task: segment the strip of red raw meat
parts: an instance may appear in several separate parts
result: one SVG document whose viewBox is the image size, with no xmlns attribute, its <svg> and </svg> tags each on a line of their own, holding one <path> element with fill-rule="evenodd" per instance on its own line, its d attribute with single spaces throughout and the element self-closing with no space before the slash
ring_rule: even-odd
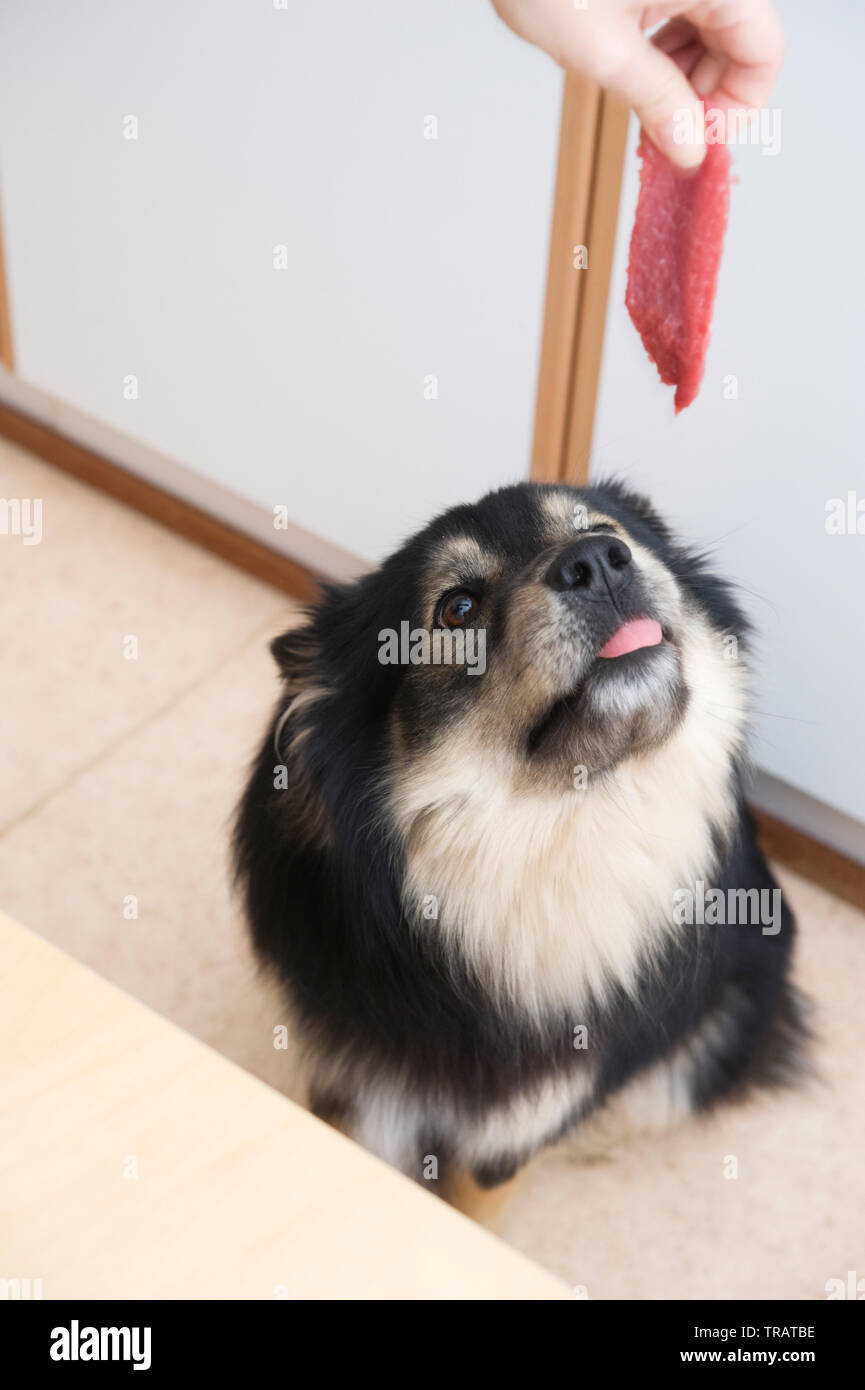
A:
<svg viewBox="0 0 865 1390">
<path fill-rule="evenodd" d="M 630 246 L 626 303 L 633 322 L 664 383 L 676 386 L 675 409 L 677 414 L 695 400 L 703 375 L 718 273 L 728 215 L 731 159 L 727 147 L 719 143 L 707 144 L 705 159 L 695 175 L 682 177 L 642 131 L 638 152 L 642 160 L 639 195 Z"/>
</svg>

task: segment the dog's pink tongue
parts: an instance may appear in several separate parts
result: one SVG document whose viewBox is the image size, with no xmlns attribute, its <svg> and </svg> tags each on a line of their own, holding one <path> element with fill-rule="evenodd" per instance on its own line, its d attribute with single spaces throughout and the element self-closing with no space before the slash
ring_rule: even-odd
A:
<svg viewBox="0 0 865 1390">
<path fill-rule="evenodd" d="M 648 618 L 640 618 L 626 622 L 607 642 L 598 654 L 602 658 L 615 658 L 639 649 L 660 644 L 662 640 L 662 631 L 659 622 Z"/>
</svg>

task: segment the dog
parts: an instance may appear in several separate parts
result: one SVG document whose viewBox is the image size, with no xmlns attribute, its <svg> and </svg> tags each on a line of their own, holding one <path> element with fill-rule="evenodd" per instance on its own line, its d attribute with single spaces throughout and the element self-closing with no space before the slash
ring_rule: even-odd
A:
<svg viewBox="0 0 865 1390">
<path fill-rule="evenodd" d="M 648 501 L 615 480 L 594 486 L 516 484 L 445 512 L 359 581 L 327 588 L 305 623 L 272 642 L 284 689 L 239 807 L 234 858 L 255 949 L 285 987 L 307 1056 L 311 1108 L 407 1175 L 445 1187 L 449 1173 L 466 1173 L 483 1188 L 505 1183 L 533 1156 L 618 1101 L 672 1122 L 748 1092 L 792 1081 L 801 1066 L 808 1024 L 789 974 L 795 923 L 760 850 L 746 801 L 749 629 L 729 584 L 676 538 Z"/>
</svg>

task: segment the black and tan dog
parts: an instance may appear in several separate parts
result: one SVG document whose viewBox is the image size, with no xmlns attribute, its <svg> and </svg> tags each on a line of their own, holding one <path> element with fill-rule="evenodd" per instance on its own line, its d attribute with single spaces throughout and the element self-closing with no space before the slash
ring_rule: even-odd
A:
<svg viewBox="0 0 865 1390">
<path fill-rule="evenodd" d="M 647 502 L 614 483 L 585 489 L 521 484 L 445 513 L 359 582 L 328 590 L 306 623 L 272 643 L 285 688 L 240 809 L 235 850 L 255 946 L 285 984 L 306 1045 L 312 1106 L 407 1174 L 444 1183 L 453 1165 L 485 1187 L 502 1183 L 535 1153 L 611 1102 L 671 1119 L 792 1074 L 805 1027 L 787 975 L 794 925 L 755 840 L 743 797 L 747 703 L 747 627 L 727 585 L 677 542 Z M 432 639 L 436 633 L 462 635 L 458 650 Z"/>
</svg>

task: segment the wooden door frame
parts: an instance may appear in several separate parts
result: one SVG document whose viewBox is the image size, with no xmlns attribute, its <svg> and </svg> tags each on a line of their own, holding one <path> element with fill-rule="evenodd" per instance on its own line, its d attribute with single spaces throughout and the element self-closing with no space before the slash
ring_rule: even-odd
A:
<svg viewBox="0 0 865 1390">
<path fill-rule="evenodd" d="M 2 206 L 0 206 L 0 363 L 10 371 L 14 370 L 14 356 L 8 288 L 8 281 L 6 273 L 3 230 Z"/>
<path fill-rule="evenodd" d="M 564 85 L 532 455 L 530 476 L 537 481 L 562 481 L 578 485 L 587 481 L 623 168 L 629 118 L 628 105 L 587 80 L 568 73 Z"/>
</svg>

